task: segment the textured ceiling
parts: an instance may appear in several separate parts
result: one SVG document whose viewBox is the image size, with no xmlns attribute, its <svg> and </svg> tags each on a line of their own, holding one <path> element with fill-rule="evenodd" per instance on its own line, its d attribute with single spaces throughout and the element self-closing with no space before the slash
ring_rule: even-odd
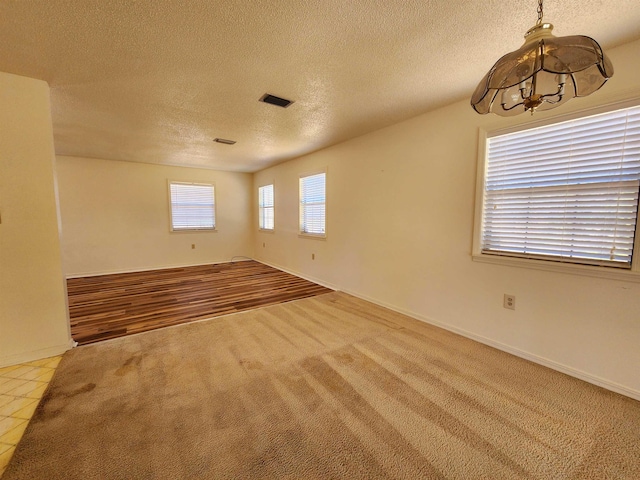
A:
<svg viewBox="0 0 640 480">
<path fill-rule="evenodd" d="M 56 154 L 241 171 L 253 171 L 345 140 L 470 96 L 479 80 L 500 56 L 521 46 L 523 33 L 536 22 L 536 0 L 338 0 L 0 0 L 0 71 L 42 79 L 50 84 Z M 556 35 L 584 34 L 596 38 L 605 49 L 640 38 L 640 3 L 636 0 L 546 0 L 544 19 L 554 24 Z M 286 109 L 257 102 L 265 92 L 296 101 Z M 215 136 L 238 141 L 233 147 L 212 142 Z"/>
</svg>

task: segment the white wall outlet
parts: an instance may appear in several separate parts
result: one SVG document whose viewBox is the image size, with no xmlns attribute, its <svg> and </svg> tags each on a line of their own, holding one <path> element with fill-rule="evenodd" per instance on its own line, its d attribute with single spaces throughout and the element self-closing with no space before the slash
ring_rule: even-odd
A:
<svg viewBox="0 0 640 480">
<path fill-rule="evenodd" d="M 504 294 L 503 306 L 507 309 L 515 310 L 515 302 L 516 298 L 515 295 L 508 294 Z"/>
</svg>

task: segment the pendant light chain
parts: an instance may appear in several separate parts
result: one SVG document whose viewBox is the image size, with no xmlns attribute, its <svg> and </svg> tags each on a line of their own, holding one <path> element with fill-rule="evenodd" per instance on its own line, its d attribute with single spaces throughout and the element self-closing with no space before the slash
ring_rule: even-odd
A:
<svg viewBox="0 0 640 480">
<path fill-rule="evenodd" d="M 540 25 L 542 24 L 543 12 L 543 0 L 539 0 L 538 5 L 537 14 L 538 12 L 538 19 L 536 23 L 536 25 Z"/>
</svg>

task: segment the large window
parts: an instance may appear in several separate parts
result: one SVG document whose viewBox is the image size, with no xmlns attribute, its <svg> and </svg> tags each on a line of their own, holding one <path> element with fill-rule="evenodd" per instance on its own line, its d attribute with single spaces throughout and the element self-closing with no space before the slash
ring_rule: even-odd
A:
<svg viewBox="0 0 640 480">
<path fill-rule="evenodd" d="M 259 215 L 259 228 L 263 230 L 274 230 L 274 185 L 272 184 L 259 187 L 258 191 Z"/>
<path fill-rule="evenodd" d="M 326 217 L 326 198 L 325 194 L 326 186 L 326 172 L 319 173 L 300 177 L 299 189 L 300 207 L 299 213 L 300 219 L 300 234 L 319 236 L 325 237 L 326 233 L 325 227 Z"/>
<path fill-rule="evenodd" d="M 215 203 L 214 186 L 210 184 L 199 184 L 193 183 L 169 182 L 171 213 L 171 231 L 178 231 L 203 230 L 211 230 L 215 229 Z"/>
<path fill-rule="evenodd" d="M 605 266 L 631 268 L 638 214 L 638 198 L 640 187 L 640 107 L 636 106 L 501 135 L 488 136 L 486 143 L 486 159 L 483 191 L 480 242 L 481 254 L 508 256 Z"/>
</svg>

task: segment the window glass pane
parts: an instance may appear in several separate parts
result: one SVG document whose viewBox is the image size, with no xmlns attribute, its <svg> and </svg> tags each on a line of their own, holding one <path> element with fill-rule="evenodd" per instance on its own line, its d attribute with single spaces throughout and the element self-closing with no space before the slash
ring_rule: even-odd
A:
<svg viewBox="0 0 640 480">
<path fill-rule="evenodd" d="M 300 178 L 300 232 L 305 233 L 321 235 L 325 235 L 325 225 L 326 219 L 325 204 L 326 200 L 325 195 L 325 191 L 326 173 L 321 173 Z"/>
<path fill-rule="evenodd" d="M 184 230 L 215 229 L 215 213 L 214 190 L 213 185 L 190 184 L 184 183 L 170 183 L 171 211 L 171 224 L 172 230 Z"/>
<path fill-rule="evenodd" d="M 603 265 L 630 267 L 632 258 L 638 211 L 638 196 L 640 188 L 640 106 L 489 138 L 487 142 L 487 159 L 483 211 L 482 249 L 484 253 L 504 254 Z"/>
<path fill-rule="evenodd" d="M 271 184 L 259 188 L 258 196 L 259 200 L 259 228 L 270 230 L 274 229 L 274 186 Z"/>
</svg>

